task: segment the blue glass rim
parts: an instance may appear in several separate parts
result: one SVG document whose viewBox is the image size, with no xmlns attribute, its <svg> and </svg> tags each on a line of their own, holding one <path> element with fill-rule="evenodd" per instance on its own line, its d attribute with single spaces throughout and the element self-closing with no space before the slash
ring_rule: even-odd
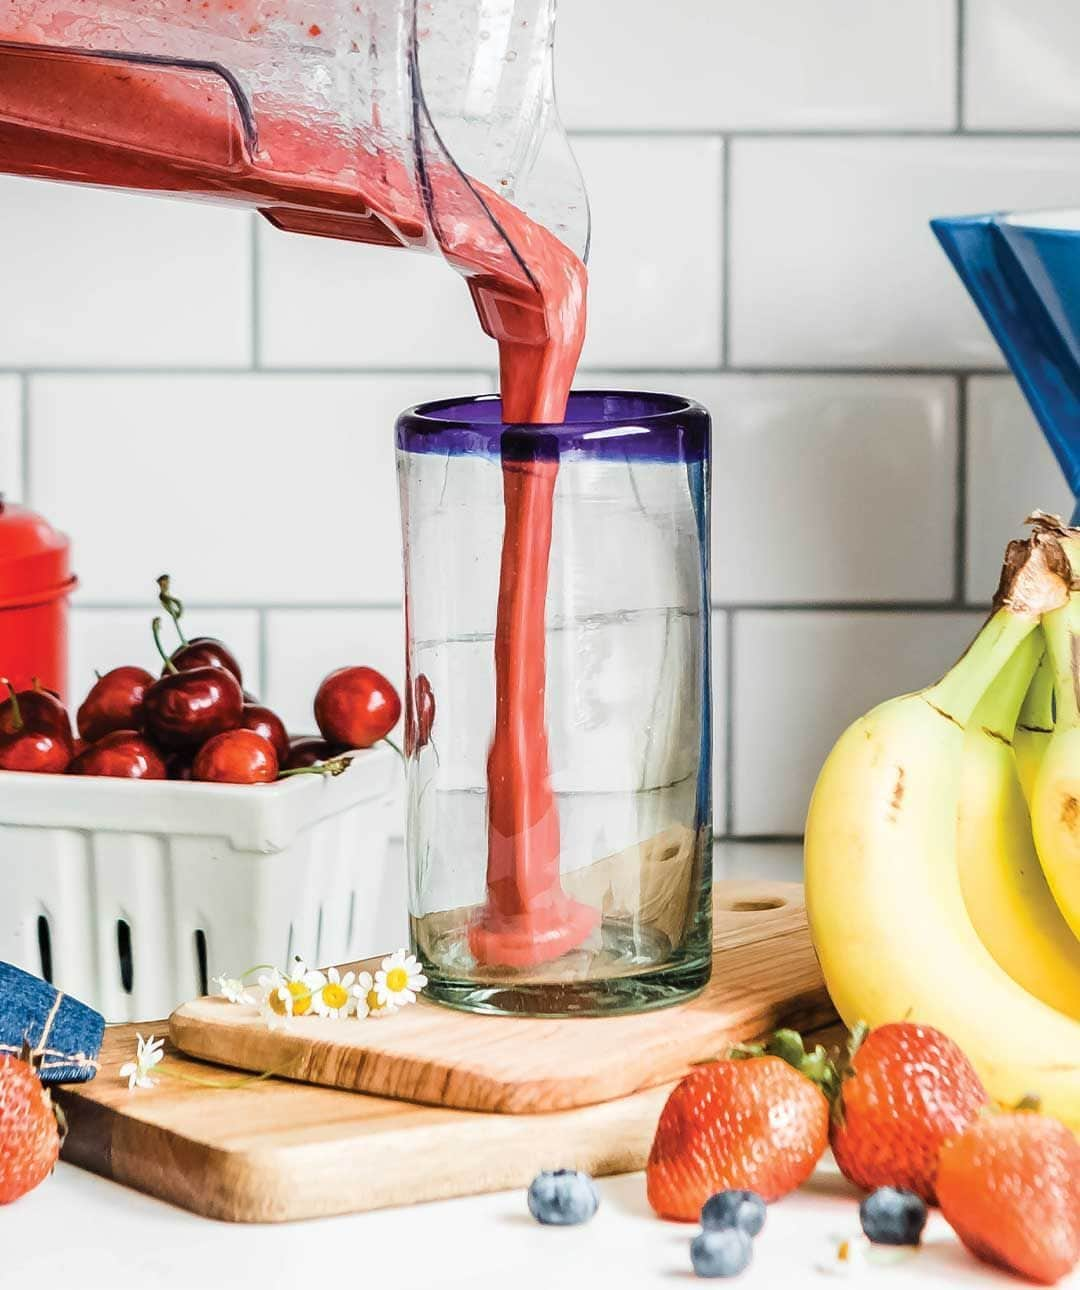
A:
<svg viewBox="0 0 1080 1290">
<path fill-rule="evenodd" d="M 710 417 L 703 405 L 684 397 L 659 392 L 604 390 L 571 390 L 564 423 L 504 424 L 499 396 L 494 394 L 442 399 L 421 404 L 401 412 L 396 424 L 396 445 L 401 452 L 446 455 L 473 454 L 513 460 L 559 459 L 565 456 L 678 463 L 708 459 L 710 443 Z"/>
</svg>

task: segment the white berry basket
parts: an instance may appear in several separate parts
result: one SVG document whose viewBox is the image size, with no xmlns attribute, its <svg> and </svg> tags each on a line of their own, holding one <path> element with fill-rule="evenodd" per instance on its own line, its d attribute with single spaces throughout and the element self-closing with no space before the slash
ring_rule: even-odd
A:
<svg viewBox="0 0 1080 1290">
<path fill-rule="evenodd" d="M 385 746 L 357 753 L 347 771 L 337 776 L 302 775 L 267 785 L 227 785 L 0 772 L 0 958 L 41 976 L 102 1012 L 108 1022 L 164 1019 L 178 1004 L 206 992 L 208 978 L 268 962 L 284 967 L 295 953 L 313 964 L 339 963 L 376 954 L 398 942 L 405 915 L 405 880 L 389 846 L 402 774 L 399 758 Z"/>
</svg>

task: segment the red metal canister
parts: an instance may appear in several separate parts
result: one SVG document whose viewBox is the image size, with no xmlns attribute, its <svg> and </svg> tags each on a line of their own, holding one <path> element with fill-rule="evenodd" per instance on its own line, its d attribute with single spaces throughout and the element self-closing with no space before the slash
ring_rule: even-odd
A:
<svg viewBox="0 0 1080 1290">
<path fill-rule="evenodd" d="M 66 703 L 68 675 L 68 598 L 77 581 L 70 571 L 70 542 L 67 536 L 54 530 L 45 519 L 25 507 L 0 499 L 0 678 L 7 678 L 17 689 L 26 688 L 37 678 L 40 685 L 58 692 Z"/>
</svg>

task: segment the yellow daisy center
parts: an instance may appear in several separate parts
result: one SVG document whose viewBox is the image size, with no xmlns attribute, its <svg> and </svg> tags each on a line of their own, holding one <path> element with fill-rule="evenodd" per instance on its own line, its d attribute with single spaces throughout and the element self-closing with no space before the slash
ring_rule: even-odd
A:
<svg viewBox="0 0 1080 1290">
<path fill-rule="evenodd" d="M 300 981 L 289 981 L 286 986 L 293 998 L 293 1016 L 303 1016 L 310 1010 L 311 998 L 309 987 Z"/>
<path fill-rule="evenodd" d="M 282 1016 L 286 1015 L 286 1003 L 281 998 L 277 989 L 274 989 L 269 996 L 268 1003 L 271 1010 L 278 1015 Z"/>
<path fill-rule="evenodd" d="M 388 972 L 386 976 L 386 988 L 394 993 L 402 991 L 408 987 L 408 972 L 402 967 L 395 967 Z"/>
<path fill-rule="evenodd" d="M 381 1006 L 377 991 L 373 988 L 367 992 L 366 1000 L 368 1008 L 372 1011 L 378 1010 Z"/>
<path fill-rule="evenodd" d="M 347 1003 L 349 995 L 346 989 L 338 983 L 330 982 L 323 987 L 321 993 L 322 1002 L 331 1009 L 340 1009 Z"/>
</svg>

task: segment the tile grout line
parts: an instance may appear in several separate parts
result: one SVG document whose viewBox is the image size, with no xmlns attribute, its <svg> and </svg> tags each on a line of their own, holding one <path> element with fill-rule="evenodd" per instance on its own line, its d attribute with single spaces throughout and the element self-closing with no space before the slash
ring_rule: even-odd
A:
<svg viewBox="0 0 1080 1290">
<path fill-rule="evenodd" d="M 253 371 L 260 370 L 262 357 L 261 310 L 261 258 L 259 229 L 257 225 L 258 216 L 252 213 L 250 228 L 251 245 L 250 260 L 249 306 L 251 313 L 250 319 L 251 359 L 250 366 Z"/>
<path fill-rule="evenodd" d="M 730 135 L 724 135 L 722 142 L 720 212 L 720 262 L 721 284 L 720 312 L 721 340 L 720 367 L 727 370 L 730 360 L 731 296 L 732 273 L 731 236 L 731 172 L 732 141 Z"/>
<path fill-rule="evenodd" d="M 261 700 L 266 694 L 269 671 L 269 647 L 268 612 L 264 606 L 258 610 L 257 629 L 257 653 L 259 669 L 259 696 Z"/>
<path fill-rule="evenodd" d="M 896 377 L 930 378 L 1010 375 L 1005 365 L 976 367 L 961 365 L 947 366 L 769 365 L 739 364 L 706 367 L 695 365 L 591 363 L 577 368 L 580 375 L 655 373 L 694 376 L 738 376 L 830 378 L 855 377 L 887 378 Z M 241 366 L 207 367 L 196 366 L 36 367 L 29 369 L 0 367 L 0 376 L 10 376 L 105 379 L 143 377 L 190 379 L 194 378 L 253 375 L 253 368 Z M 454 368 L 319 367 L 263 366 L 256 370 L 260 377 L 370 379 L 402 379 L 431 377 L 493 379 L 491 369 L 466 367 Z"/>
<path fill-rule="evenodd" d="M 965 133 L 965 111 L 966 71 L 965 65 L 966 57 L 966 0 L 956 0 L 956 47 L 955 51 L 956 89 L 955 105 L 956 121 L 956 133 L 961 134 Z"/>
<path fill-rule="evenodd" d="M 735 785 L 734 766 L 735 659 L 735 612 L 724 612 L 725 659 L 724 676 L 725 701 L 724 756 L 724 787 L 725 791 L 724 834 L 730 836 L 734 831 L 734 789 Z"/>
<path fill-rule="evenodd" d="M 924 614 L 942 614 L 985 609 L 986 605 L 980 602 L 958 603 L 953 597 L 934 601 L 885 600 L 881 601 L 738 601 L 714 602 L 710 609 L 716 613 L 822 613 L 858 615 L 867 613 Z M 402 601 L 202 601 L 185 599 L 185 606 L 201 612 L 389 612 L 402 610 Z M 75 607 L 80 610 L 107 611 L 146 610 L 146 600 L 103 600 L 81 597 Z"/>
<path fill-rule="evenodd" d="M 956 382 L 956 430 L 957 434 L 955 467 L 956 473 L 955 519 L 954 530 L 954 598 L 957 605 L 964 605 L 967 588 L 966 566 L 967 556 L 967 493 L 968 457 L 968 391 L 966 378 L 958 376 Z"/>
</svg>

